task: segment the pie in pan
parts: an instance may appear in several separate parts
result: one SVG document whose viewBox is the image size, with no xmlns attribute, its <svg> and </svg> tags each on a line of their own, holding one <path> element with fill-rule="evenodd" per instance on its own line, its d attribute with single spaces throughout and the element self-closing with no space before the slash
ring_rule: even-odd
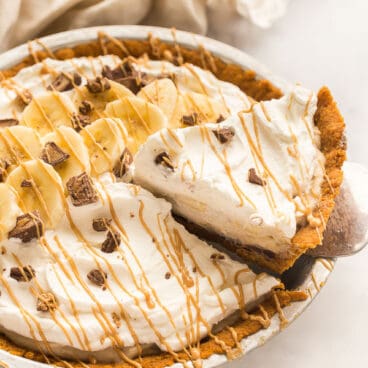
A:
<svg viewBox="0 0 368 368">
<path fill-rule="evenodd" d="M 284 94 L 269 81 L 258 79 L 254 72 L 227 63 L 200 47 L 194 50 L 162 42 L 150 35 L 146 41 L 117 39 L 100 32 L 96 41 L 58 50 L 30 51 L 29 57 L 12 68 L 1 72 L 0 99 L 0 243 L 1 250 L 0 305 L 0 348 L 36 360 L 62 366 L 125 367 L 162 367 L 191 361 L 195 367 L 214 353 L 235 357 L 239 354 L 239 340 L 270 325 L 270 318 L 277 312 L 284 323 L 282 307 L 306 298 L 304 291 L 287 291 L 276 276 L 291 267 L 300 255 L 320 244 L 342 180 L 342 165 L 345 159 L 344 122 L 328 89 L 324 87 L 316 94 L 298 85 Z M 207 242 L 214 240 L 237 256 L 236 260 Z M 255 272 L 246 262 L 260 266 L 265 272 Z"/>
</svg>

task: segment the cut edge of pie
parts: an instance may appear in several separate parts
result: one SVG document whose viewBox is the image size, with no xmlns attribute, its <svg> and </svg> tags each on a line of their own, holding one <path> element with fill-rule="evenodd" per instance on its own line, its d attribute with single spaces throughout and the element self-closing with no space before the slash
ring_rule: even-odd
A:
<svg viewBox="0 0 368 368">
<path fill-rule="evenodd" d="M 235 84 L 248 95 L 258 101 L 282 97 L 282 91 L 267 80 L 259 79 L 253 70 L 245 70 L 234 64 L 229 64 L 217 57 L 212 55 L 201 46 L 196 50 L 188 49 L 176 44 L 167 44 L 151 36 L 146 40 L 117 40 L 100 32 L 98 40 L 78 45 L 72 48 L 65 48 L 53 51 L 45 47 L 44 50 L 33 52 L 20 63 L 9 69 L 0 72 L 0 80 L 10 78 L 16 74 L 23 68 L 34 64 L 48 57 L 52 57 L 62 60 L 84 56 L 97 56 L 103 54 L 115 54 L 122 58 L 129 56 L 139 57 L 146 53 L 151 59 L 164 59 L 176 63 L 188 62 L 211 71 L 217 78 Z M 345 123 L 330 92 L 327 87 L 323 87 L 318 93 L 318 105 L 314 120 L 321 133 L 321 150 L 325 158 L 325 178 L 322 185 L 322 196 L 312 215 L 322 220 L 319 227 L 306 226 L 298 230 L 292 241 L 292 245 L 287 257 L 278 259 L 268 258 L 254 250 L 236 247 L 239 255 L 279 273 L 289 268 L 302 253 L 321 244 L 322 235 L 334 206 L 334 199 L 338 195 L 343 176 L 342 167 L 346 157 L 346 146 L 344 133 Z M 307 300 L 307 295 L 302 291 L 296 291 L 274 290 L 271 296 L 251 313 L 256 317 L 263 317 L 265 312 L 269 318 L 280 311 L 280 307 L 284 307 L 293 302 Z M 45 356 L 40 353 L 31 351 L 17 346 L 1 334 L 0 341 L 0 349 L 10 352 L 15 355 L 38 361 L 46 362 Z M 265 327 L 257 318 L 251 318 L 239 321 L 233 326 L 239 341 Z M 163 367 L 174 363 L 174 359 L 170 354 L 163 352 L 161 354 L 139 358 L 143 367 Z M 201 342 L 200 356 L 203 360 L 215 353 L 223 355 L 226 351 L 211 337 Z M 237 344 L 230 330 L 226 329 L 215 335 L 232 348 Z M 90 367 L 129 367 L 128 363 L 120 362 L 109 364 L 91 364 Z M 74 367 L 84 367 L 83 363 L 71 362 Z M 186 353 L 178 353 L 178 358 L 187 359 Z M 49 363 L 58 363 L 51 357 Z M 225 243 L 230 248 L 236 245 Z"/>
</svg>

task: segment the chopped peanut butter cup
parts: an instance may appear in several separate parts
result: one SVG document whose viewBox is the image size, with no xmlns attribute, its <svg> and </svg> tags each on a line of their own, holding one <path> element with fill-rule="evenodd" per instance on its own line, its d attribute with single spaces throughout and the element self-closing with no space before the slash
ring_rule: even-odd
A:
<svg viewBox="0 0 368 368">
<path fill-rule="evenodd" d="M 213 131 L 214 134 L 220 143 L 223 144 L 228 142 L 234 137 L 235 133 L 234 129 L 230 127 L 224 127 Z"/>
<path fill-rule="evenodd" d="M 53 166 L 56 166 L 65 161 L 70 157 L 70 155 L 62 150 L 55 142 L 47 142 L 45 145 L 41 154 L 41 159 L 45 162 Z"/>
<path fill-rule="evenodd" d="M 66 184 L 68 190 L 71 198 L 72 204 L 75 206 L 81 206 L 97 202 L 98 201 L 98 197 L 94 187 L 91 178 L 85 172 L 77 176 L 70 178 Z"/>
<path fill-rule="evenodd" d="M 12 267 L 10 270 L 10 277 L 14 279 L 19 282 L 28 282 L 32 280 L 35 276 L 35 270 L 29 265 L 22 267 Z"/>
<path fill-rule="evenodd" d="M 102 243 L 101 247 L 101 251 L 105 253 L 111 253 L 115 251 L 119 246 L 121 242 L 121 234 L 117 231 L 110 229 L 107 234 L 106 240 Z"/>
<path fill-rule="evenodd" d="M 161 165 L 166 167 L 173 171 L 175 170 L 175 166 L 171 160 L 167 152 L 163 152 L 158 155 L 157 155 L 155 159 L 155 163 L 158 165 Z"/>
<path fill-rule="evenodd" d="M 194 112 L 195 113 L 189 114 L 191 115 L 186 115 L 182 116 L 182 123 L 185 125 L 192 126 L 197 124 L 198 120 L 198 114 Z"/>
<path fill-rule="evenodd" d="M 133 161 L 133 156 L 130 151 L 126 148 L 125 148 L 117 163 L 115 165 L 113 169 L 113 172 L 116 177 L 121 178 L 128 172 L 129 168 Z"/>
<path fill-rule="evenodd" d="M 5 119 L 0 119 L 0 128 L 2 128 L 14 126 L 19 124 L 19 121 L 17 119 L 13 118 L 7 118 Z"/>
<path fill-rule="evenodd" d="M 46 292 L 38 295 L 37 300 L 37 311 L 45 312 L 54 311 L 57 307 L 57 302 L 55 296 L 50 292 Z"/>
<path fill-rule="evenodd" d="M 100 77 L 96 77 L 95 79 L 88 80 L 86 86 L 89 92 L 93 94 L 96 94 L 101 93 L 110 89 L 112 87 L 111 86 L 107 78 Z"/>
<path fill-rule="evenodd" d="M 103 217 L 94 219 L 93 220 L 92 226 L 95 231 L 100 232 L 107 231 L 112 221 L 112 219 L 109 219 L 105 217 Z"/>
<path fill-rule="evenodd" d="M 93 269 L 95 270 L 91 270 L 87 275 L 87 278 L 94 284 L 98 286 L 102 286 L 104 285 L 107 278 L 107 274 L 97 269 Z"/>
<path fill-rule="evenodd" d="M 31 241 L 32 239 L 39 238 L 43 235 L 44 231 L 44 227 L 38 211 L 34 211 L 29 213 L 19 216 L 16 221 L 16 226 L 9 232 L 8 237 L 11 238 L 17 238 L 21 239 L 25 243 Z"/>
<path fill-rule="evenodd" d="M 55 90 L 61 92 L 67 91 L 73 89 L 75 85 L 79 86 L 80 85 L 82 81 L 81 76 L 77 73 L 76 72 L 71 75 L 61 72 L 56 78 L 47 89 L 50 90 Z"/>
<path fill-rule="evenodd" d="M 262 178 L 258 176 L 255 169 L 254 168 L 250 168 L 248 172 L 248 179 L 250 183 L 262 186 L 266 185 L 266 183 Z"/>
</svg>

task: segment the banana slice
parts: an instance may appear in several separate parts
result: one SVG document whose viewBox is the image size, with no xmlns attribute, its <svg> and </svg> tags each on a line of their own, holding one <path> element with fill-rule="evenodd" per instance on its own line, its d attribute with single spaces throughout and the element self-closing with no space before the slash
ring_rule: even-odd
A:
<svg viewBox="0 0 368 368">
<path fill-rule="evenodd" d="M 137 96 L 159 107 L 169 120 L 170 126 L 176 124 L 172 120 L 174 117 L 174 113 L 177 108 L 178 100 L 179 96 L 175 85 L 168 77 L 163 79 L 157 79 L 152 82 L 143 88 L 141 90 L 137 95 Z"/>
<path fill-rule="evenodd" d="M 80 133 L 88 150 L 93 174 L 98 175 L 108 171 L 112 171 L 114 166 L 120 157 L 126 146 L 127 140 L 127 132 L 121 120 L 116 118 L 102 118 L 95 121 L 84 129 Z"/>
<path fill-rule="evenodd" d="M 89 92 L 86 86 L 79 88 L 74 90 L 74 92 L 72 96 L 72 100 L 74 104 L 79 111 L 79 113 L 84 113 L 83 108 L 83 102 L 86 101 L 89 103 L 92 109 L 86 113 L 90 117 L 91 121 L 95 120 L 104 116 L 103 111 L 105 110 L 106 104 L 112 101 L 120 99 L 126 97 L 135 96 L 129 89 L 122 85 L 116 82 L 109 80 L 111 88 L 103 92 L 98 93 L 94 94 Z"/>
<path fill-rule="evenodd" d="M 14 191 L 9 185 L 5 183 L 1 183 L 0 186 L 0 241 L 7 237 L 8 232 L 14 228 L 16 224 L 16 218 L 22 214 L 22 212 L 18 205 L 18 199 Z"/>
<path fill-rule="evenodd" d="M 42 149 L 40 138 L 35 130 L 24 126 L 14 126 L 6 128 L 0 130 L 0 158 L 6 162 L 11 166 L 10 170 L 13 168 L 12 166 L 17 165 L 21 162 L 33 159 L 39 157 Z"/>
<path fill-rule="evenodd" d="M 216 122 L 221 115 L 225 119 L 229 114 L 225 105 L 211 98 L 204 94 L 193 92 L 187 92 L 183 94 L 183 103 L 184 111 L 182 111 L 182 116 L 189 116 L 195 114 L 196 118 L 196 124 L 199 124 L 211 122 Z M 181 126 L 186 126 L 182 121 L 181 122 Z"/>
<path fill-rule="evenodd" d="M 158 107 L 148 102 L 141 98 L 135 97 L 127 97 L 107 104 L 105 111 L 106 115 L 119 118 L 123 121 L 129 136 L 127 145 L 130 152 L 134 154 L 138 150 L 139 146 L 145 142 L 148 136 L 157 131 L 168 126 L 168 120 Z"/>
<path fill-rule="evenodd" d="M 64 213 L 64 193 L 61 179 L 56 171 L 49 165 L 38 159 L 28 161 L 21 164 L 9 174 L 6 183 L 13 187 L 17 194 L 19 199 L 19 203 L 24 212 L 39 210 L 42 219 L 48 228 L 54 227 L 60 220 Z"/>
<path fill-rule="evenodd" d="M 72 102 L 66 94 L 55 92 L 48 92 L 42 95 L 35 97 L 25 109 L 22 115 L 20 124 L 36 129 L 41 136 L 51 132 L 56 128 L 60 126 L 72 126 L 71 117 L 76 111 Z"/>
<path fill-rule="evenodd" d="M 43 144 L 50 142 L 53 142 L 65 152 L 69 155 L 68 159 L 53 167 L 60 176 L 65 187 L 66 183 L 71 176 L 76 176 L 83 172 L 90 174 L 91 169 L 88 149 L 85 145 L 83 139 L 74 129 L 65 126 L 61 126 L 52 133 L 45 135 L 42 140 Z"/>
</svg>

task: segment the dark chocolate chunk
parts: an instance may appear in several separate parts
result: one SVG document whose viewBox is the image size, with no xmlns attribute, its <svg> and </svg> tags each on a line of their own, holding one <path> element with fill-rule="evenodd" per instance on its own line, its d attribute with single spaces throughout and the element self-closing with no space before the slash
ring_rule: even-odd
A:
<svg viewBox="0 0 368 368">
<path fill-rule="evenodd" d="M 85 115 L 81 115 L 74 113 L 73 112 L 71 120 L 73 128 L 78 132 L 91 123 L 89 116 Z"/>
<path fill-rule="evenodd" d="M 0 119 L 0 128 L 8 127 L 18 125 L 20 121 L 14 118 L 6 118 L 4 119 Z"/>
<path fill-rule="evenodd" d="M 82 81 L 81 76 L 77 73 L 75 72 L 71 75 L 61 72 L 51 84 L 51 85 L 46 88 L 49 90 L 55 90 L 61 92 L 67 91 L 73 89 L 75 85 L 80 85 Z"/>
<path fill-rule="evenodd" d="M 198 118 L 198 114 L 194 112 L 195 113 L 189 114 L 191 115 L 186 115 L 182 116 L 182 123 L 189 126 L 193 126 L 197 124 Z"/>
<path fill-rule="evenodd" d="M 221 114 L 220 114 L 216 121 L 216 123 L 220 123 L 224 121 L 225 119 L 225 117 Z"/>
<path fill-rule="evenodd" d="M 87 278 L 93 283 L 98 286 L 102 286 L 104 285 L 107 278 L 107 274 L 97 269 L 93 269 L 95 270 L 91 270 L 87 275 Z"/>
<path fill-rule="evenodd" d="M 111 87 L 110 83 L 107 78 L 101 77 L 99 76 L 94 79 L 89 79 L 86 86 L 89 92 L 95 94 L 96 94 L 109 90 Z"/>
<path fill-rule="evenodd" d="M 31 179 L 25 179 L 21 182 L 20 186 L 23 188 L 29 188 L 33 186 L 34 184 L 33 180 Z"/>
<path fill-rule="evenodd" d="M 155 162 L 157 165 L 161 164 L 161 165 L 165 166 L 171 170 L 174 171 L 175 167 L 170 158 L 168 154 L 164 151 L 156 156 L 155 161 Z"/>
<path fill-rule="evenodd" d="M 248 178 L 249 182 L 254 184 L 262 186 L 266 185 L 266 183 L 262 178 L 258 176 L 255 169 L 254 168 L 250 168 L 248 172 Z"/>
<path fill-rule="evenodd" d="M 47 142 L 44 147 L 41 154 L 41 159 L 45 162 L 53 166 L 56 166 L 61 163 L 67 160 L 70 156 L 70 155 L 62 150 L 56 143 L 52 142 Z"/>
<path fill-rule="evenodd" d="M 86 172 L 82 172 L 80 175 L 72 177 L 67 181 L 66 185 L 71 198 L 71 200 L 74 206 L 82 206 L 87 204 L 94 203 L 98 201 L 98 197 L 93 185 L 92 179 L 88 176 Z"/>
<path fill-rule="evenodd" d="M 8 233 L 8 238 L 17 238 L 21 239 L 25 243 L 31 241 L 32 239 L 39 238 L 43 235 L 44 231 L 44 227 L 38 211 L 33 211 L 17 217 L 16 222 L 16 226 Z"/>
<path fill-rule="evenodd" d="M 29 265 L 22 267 L 12 267 L 10 270 L 10 277 L 14 279 L 19 282 L 29 282 L 34 276 L 35 278 L 35 270 Z"/>
<path fill-rule="evenodd" d="M 103 217 L 94 219 L 92 225 L 93 229 L 98 232 L 107 231 L 112 221 L 113 220 Z"/>
<path fill-rule="evenodd" d="M 170 279 L 171 277 L 171 273 L 169 272 L 168 271 L 165 275 L 165 279 Z"/>
<path fill-rule="evenodd" d="M 110 229 L 107 234 L 107 236 L 101 247 L 101 251 L 107 253 L 111 253 L 117 249 L 121 242 L 121 234 L 118 232 L 112 229 Z"/>
<path fill-rule="evenodd" d="M 219 253 L 213 253 L 210 258 L 213 261 L 224 260 L 225 258 L 225 256 L 223 254 Z"/>
<path fill-rule="evenodd" d="M 50 311 L 54 311 L 57 307 L 57 302 L 55 297 L 52 293 L 48 292 L 44 292 L 46 293 L 41 293 L 37 298 L 37 311 L 46 312 Z"/>
<path fill-rule="evenodd" d="M 222 127 L 224 128 L 217 129 L 213 131 L 214 134 L 220 143 L 223 144 L 228 142 L 233 138 L 235 134 L 235 130 L 231 127 Z"/>
<path fill-rule="evenodd" d="M 87 115 L 91 113 L 93 109 L 93 107 L 92 103 L 86 100 L 82 101 L 80 106 L 79 107 L 79 112 L 83 115 Z"/>
<path fill-rule="evenodd" d="M 130 151 L 126 148 L 125 148 L 117 163 L 115 165 L 113 169 L 113 172 L 116 177 L 121 178 L 128 172 L 129 168 L 133 161 L 133 157 Z"/>
</svg>

